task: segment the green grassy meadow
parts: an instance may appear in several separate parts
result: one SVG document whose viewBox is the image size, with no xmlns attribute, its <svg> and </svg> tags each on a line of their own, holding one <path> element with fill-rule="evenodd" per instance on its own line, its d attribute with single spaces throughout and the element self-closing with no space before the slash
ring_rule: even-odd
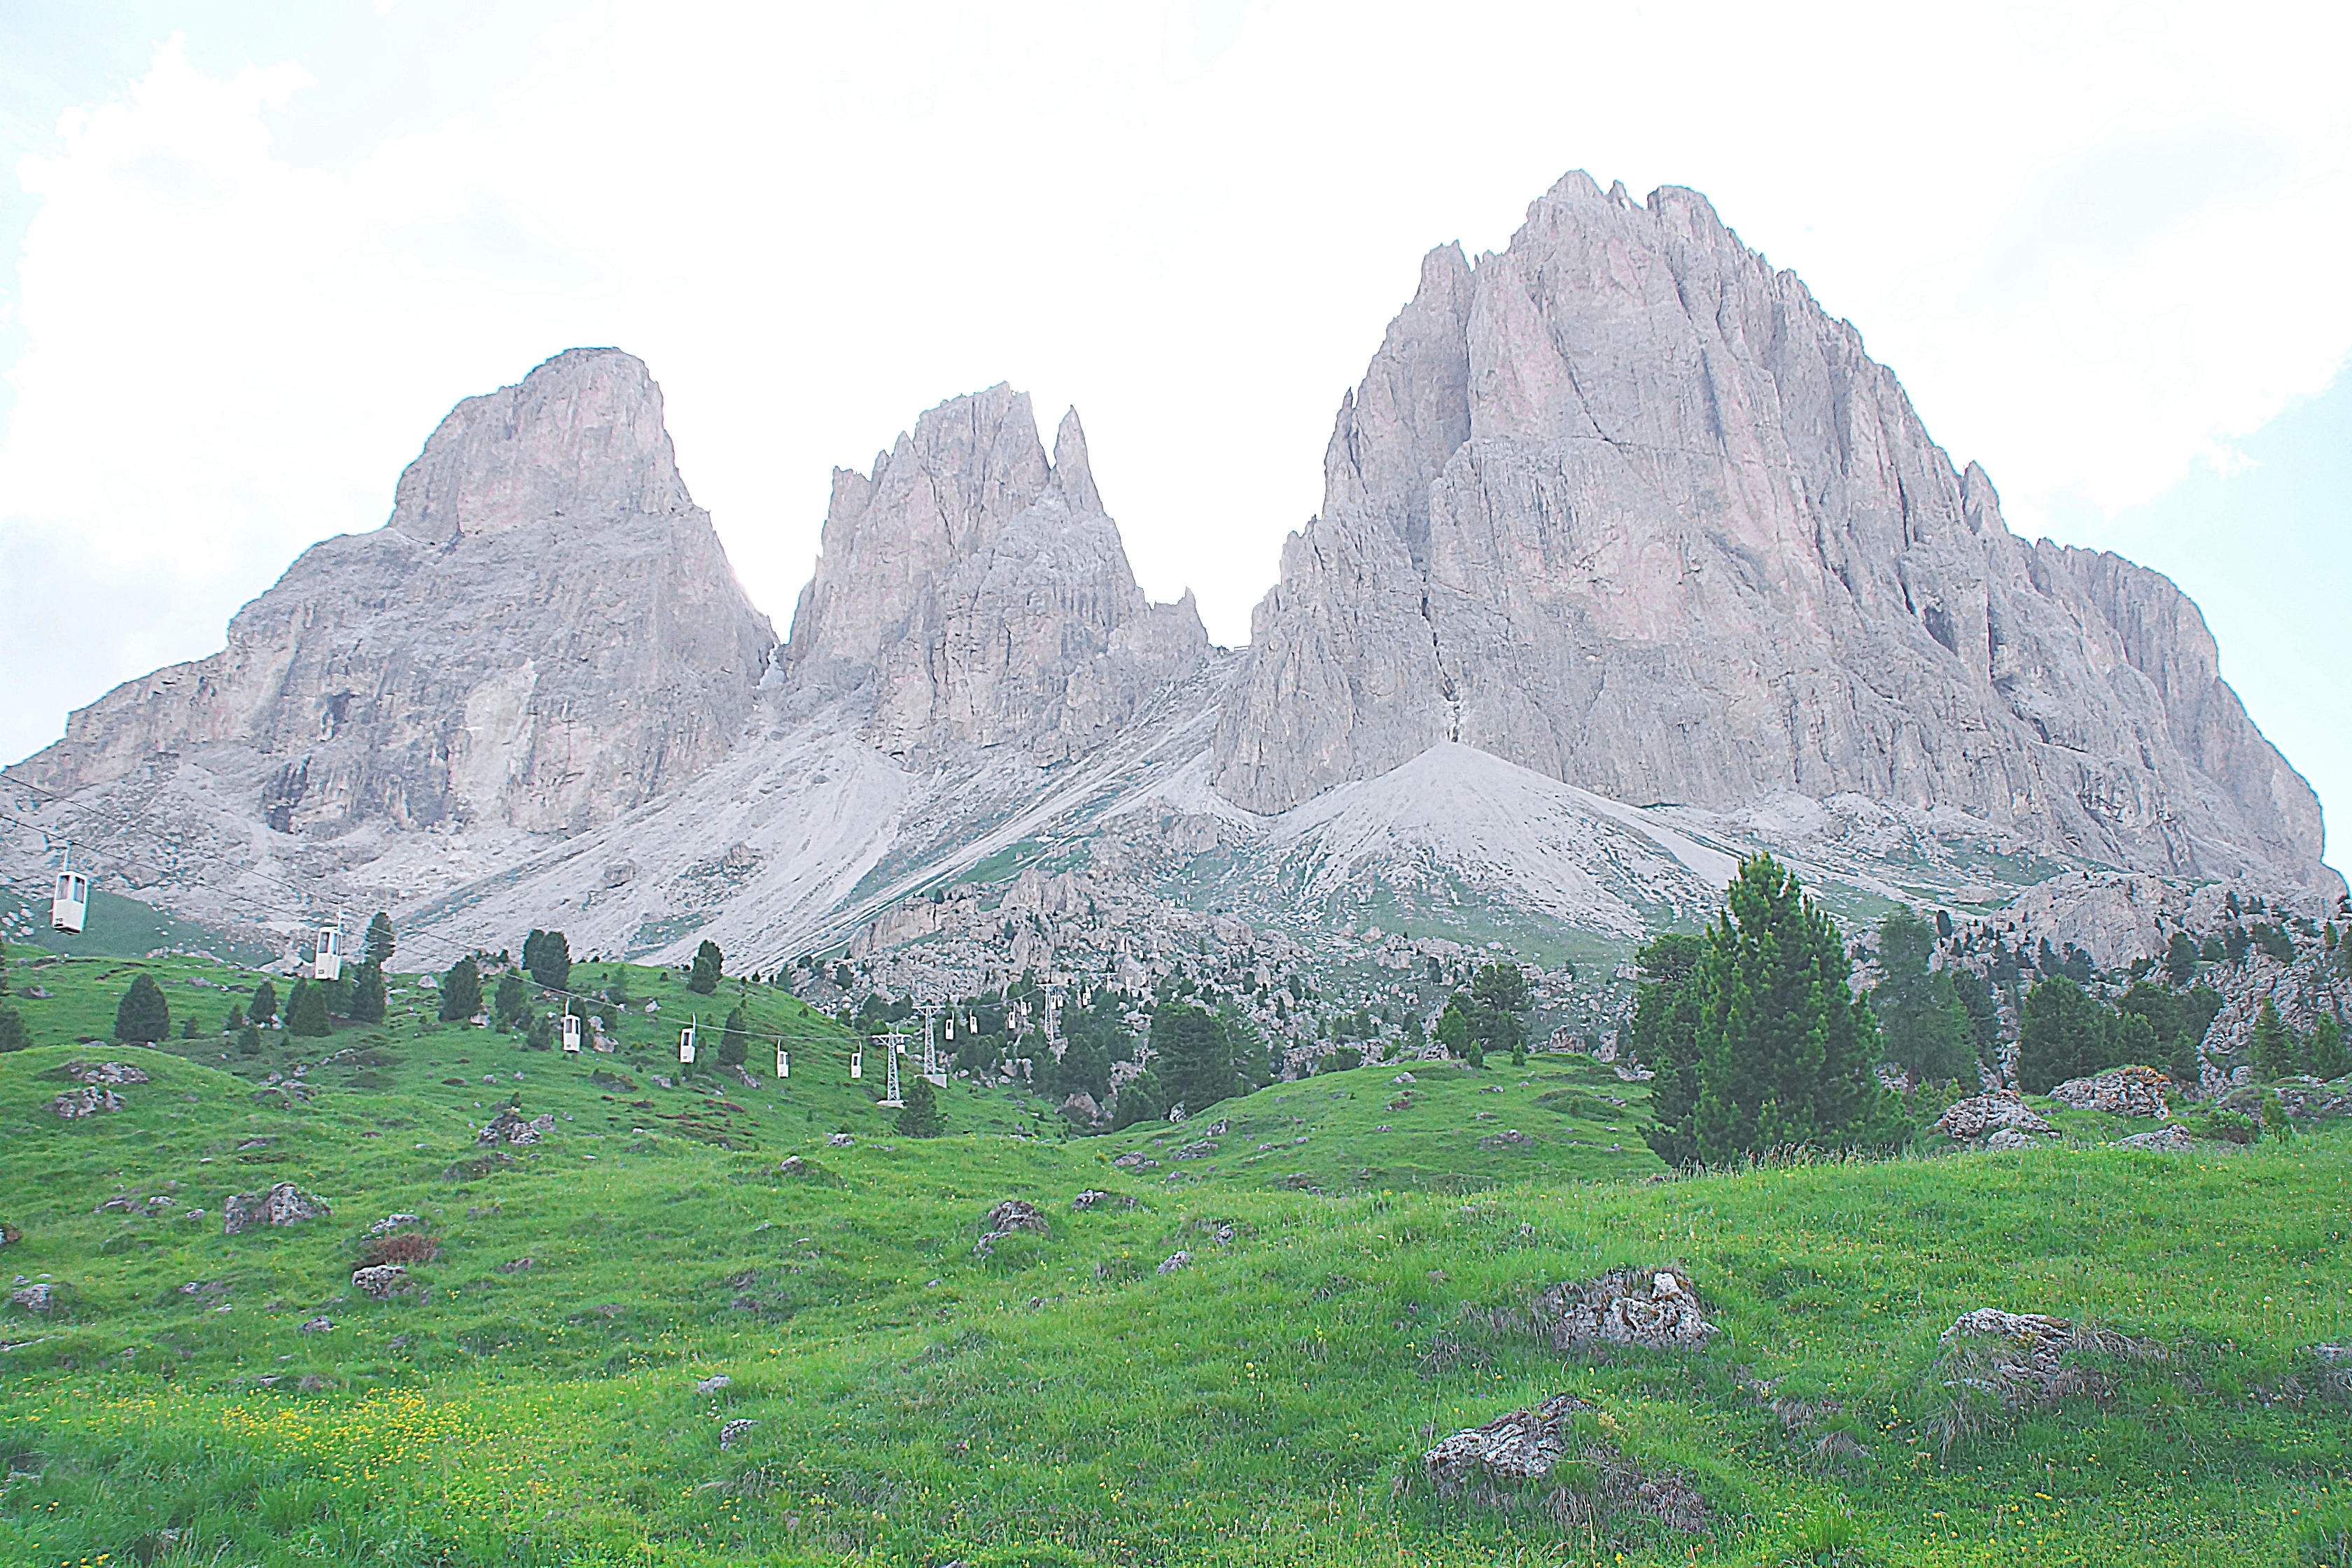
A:
<svg viewBox="0 0 2352 1568">
<path fill-rule="evenodd" d="M 2352 1339 L 2352 1138 L 2332 1131 L 2178 1156 L 2100 1147 L 2131 1123 L 2068 1112 L 2065 1147 L 1669 1177 L 1640 1140 L 1643 1088 L 1586 1062 L 1538 1057 L 1528 1068 L 1369 1067 L 1270 1088 L 1182 1124 L 1066 1139 L 1041 1100 L 951 1082 L 943 1139 L 903 1140 L 845 1070 L 850 1037 L 783 994 L 756 986 L 689 1001 L 674 973 L 634 969 L 620 1050 L 570 1058 L 484 1029 L 434 1024 L 429 997 L 396 987 L 387 1022 L 241 1057 L 217 1034 L 154 1049 L 94 1045 L 135 968 L 213 1028 L 255 978 L 197 960 L 64 959 L 12 947 L 12 980 L 36 1046 L 0 1058 L 0 1219 L 22 1229 L 0 1272 L 56 1286 L 62 1311 L 0 1310 L 0 1563 L 943 1564 L 1381 1563 L 2337 1564 L 2325 1525 L 2352 1502 L 2352 1406 L 2325 1397 L 2308 1347 Z M 1694 1485 L 1711 1514 L 1703 1537 L 1617 1516 L 1580 1528 L 1434 1498 L 1412 1479 L 1431 1441 L 1564 1391 L 1580 1394 L 1628 1461 Z M 2064 1403 L 1951 1436 L 1937 1336 L 1962 1311 L 1986 1306 L 2093 1320 L 2163 1349 L 2106 1368 Z M 1559 1352 L 1495 1316 L 1558 1281 L 1663 1263 L 1685 1270 L 1725 1333 L 1702 1352 Z M 788 1082 L 754 1042 L 755 1087 L 709 1071 L 668 1089 L 681 1012 L 740 1002 L 794 1052 Z M 373 1223 L 403 1212 L 438 1249 L 392 1300 L 367 1301 L 350 1284 Z M 332 1216 L 226 1237 L 221 1200 L 286 1180 L 329 1200 Z M 67 1122 L 47 1109 L 83 1059 L 142 1066 L 121 1111 Z M 507 1103 L 557 1127 L 540 1145 L 485 1151 L 474 1131 Z M 1034 1200 L 1052 1227 L 972 1251 L 991 1205 Z"/>
</svg>

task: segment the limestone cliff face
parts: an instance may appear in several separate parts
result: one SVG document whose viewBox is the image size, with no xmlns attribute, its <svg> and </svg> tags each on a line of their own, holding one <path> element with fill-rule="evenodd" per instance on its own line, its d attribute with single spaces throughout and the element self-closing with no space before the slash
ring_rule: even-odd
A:
<svg viewBox="0 0 2352 1568">
<path fill-rule="evenodd" d="M 614 349 L 576 349 L 544 363 L 520 384 L 457 405 L 400 479 L 393 515 L 383 529 L 321 542 L 231 621 L 225 651 L 127 683 L 71 717 L 65 738 L 25 765 L 44 787 L 68 793 L 186 752 L 206 759 L 213 773 L 260 780 L 256 809 L 278 831 L 329 835 L 372 818 L 396 827 L 480 820 L 541 832 L 594 826 L 695 775 L 731 746 L 748 713 L 774 634 L 740 589 L 707 514 L 694 505 L 676 468 L 657 388 L 641 362 Z"/>
<path fill-rule="evenodd" d="M 1090 474 L 1083 432 L 1074 410 L 1063 419 L 1049 462 L 1024 395 L 1001 385 L 932 408 L 864 474 L 836 469 L 816 574 L 801 596 L 780 666 L 792 686 L 830 695 L 866 693 L 872 701 L 866 738 L 898 756 L 945 744 L 1024 746 L 1050 760 L 1111 736 L 1152 695 L 1200 666 L 1209 647 L 1190 594 L 1174 605 L 1151 605 L 1139 586 Z"/>
<path fill-rule="evenodd" d="M 1962 808 L 2049 847 L 2137 869 L 2326 880 L 2316 797 L 2253 726 L 2218 671 L 2214 644 L 2194 605 L 2164 578 L 2114 557 L 2017 540 L 1982 470 L 1957 471 L 1850 324 L 1827 317 L 1799 280 L 1746 248 L 1698 194 L 1668 186 L 1641 204 L 1572 173 L 1535 204 L 1507 251 L 1469 263 L 1452 247 L 1426 258 L 1419 288 L 1335 422 L 1322 514 L 1286 542 L 1280 582 L 1255 610 L 1249 675 L 1219 720 L 1215 787 L 1236 805 L 1270 812 L 1395 767 L 1439 741 L 1458 741 L 1624 802 L 1728 806 L 1778 790 Z"/>
</svg>

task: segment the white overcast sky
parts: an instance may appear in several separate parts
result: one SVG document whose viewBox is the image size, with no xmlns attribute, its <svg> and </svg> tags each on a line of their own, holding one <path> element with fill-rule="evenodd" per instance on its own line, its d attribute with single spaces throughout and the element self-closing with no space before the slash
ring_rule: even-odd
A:
<svg viewBox="0 0 2352 1568">
<path fill-rule="evenodd" d="M 814 557 L 832 466 L 864 466 L 927 405 L 1003 379 L 1033 393 L 1042 423 L 1080 407 L 1103 493 L 1154 596 L 1195 588 L 1213 637 L 1241 643 L 1286 532 L 1316 509 L 1328 423 L 1435 243 L 1496 249 L 1561 172 L 1702 189 L 1738 232 L 1858 326 L 1957 461 L 1983 461 L 2018 531 L 2116 549 L 2168 573 L 2201 602 L 2255 719 L 2331 802 L 2352 801 L 2342 607 L 2352 581 L 2352 378 L 2336 380 L 2352 347 L 2352 23 L 2320 5 L 1410 5 L 1176 0 L 1165 5 L 555 5 L 526 0 L 5 0 L 0 24 L 0 757 L 29 753 L 113 682 L 219 647 L 225 620 L 315 539 L 382 523 L 397 474 L 448 406 L 574 344 L 621 344 L 653 366 L 688 480 L 780 635 Z"/>
</svg>

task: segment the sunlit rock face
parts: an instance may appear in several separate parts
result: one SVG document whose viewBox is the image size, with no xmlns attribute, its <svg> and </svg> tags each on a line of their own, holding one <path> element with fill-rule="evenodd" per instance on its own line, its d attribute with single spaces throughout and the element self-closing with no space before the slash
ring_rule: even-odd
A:
<svg viewBox="0 0 2352 1568">
<path fill-rule="evenodd" d="M 1666 186 L 1642 204 L 1572 173 L 1536 203 L 1506 251 L 1470 262 L 1450 246 L 1424 259 L 1420 285 L 1334 424 L 1321 515 L 1286 542 L 1280 581 L 1255 610 L 1247 679 L 1220 716 L 1213 780 L 1229 801 L 1277 812 L 1344 781 L 1379 776 L 1442 741 L 1456 741 L 1621 801 L 1730 807 L 1773 794 L 1860 795 L 1906 806 L 1958 808 L 2047 850 L 2155 872 L 2272 875 L 2329 887 L 2315 795 L 2245 716 L 2197 608 L 2165 578 L 2112 555 L 2018 540 L 1981 468 L 1956 469 L 1851 325 L 1825 315 L 1799 279 L 1747 248 L 1697 193 Z"/>
<path fill-rule="evenodd" d="M 867 739 L 898 757 L 946 745 L 1019 745 L 1050 760 L 1108 738 L 1150 698 L 1207 658 L 1208 642 L 1190 594 L 1173 605 L 1151 605 L 1135 581 L 1118 530 L 1097 492 L 1076 410 L 1064 416 L 1049 461 L 1024 395 L 1001 385 L 933 407 L 864 474 L 837 468 L 815 576 L 802 594 L 781 663 L 788 682 L 816 693 L 870 696 Z"/>
<path fill-rule="evenodd" d="M 457 405 L 399 479 L 394 513 L 383 528 L 320 542 L 232 620 L 223 652 L 127 683 L 71 717 L 65 738 L 28 762 L 26 773 L 60 793 L 195 760 L 214 787 L 242 792 L 269 828 L 320 837 L 375 819 L 394 827 L 485 822 L 540 832 L 593 826 L 695 776 L 730 748 L 750 710 L 774 634 L 740 588 L 707 514 L 694 504 L 676 468 L 658 390 L 641 361 L 614 349 L 574 349 L 543 363 L 519 384 Z"/>
</svg>

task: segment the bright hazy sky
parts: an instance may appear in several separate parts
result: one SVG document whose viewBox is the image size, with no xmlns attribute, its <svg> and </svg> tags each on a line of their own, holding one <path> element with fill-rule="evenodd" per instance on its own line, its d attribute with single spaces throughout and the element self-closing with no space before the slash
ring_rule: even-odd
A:
<svg viewBox="0 0 2352 1568">
<path fill-rule="evenodd" d="M 1738 233 L 1859 327 L 1958 462 L 1984 462 L 2017 531 L 2115 549 L 2169 574 L 2202 605 L 2253 717 L 2332 803 L 2352 802 L 2342 610 L 2352 579 L 2352 288 L 2351 28 L 2345 8 L 2293 4 L 1905 6 L 1290 4 L 1290 0 L 787 6 L 467 0 L 8 0 L 0 27 L 0 757 L 29 753 L 113 682 L 219 647 L 226 618 L 319 537 L 382 524 L 397 473 L 447 408 L 574 344 L 621 344 L 661 380 L 685 476 L 780 635 L 814 553 L 832 467 L 864 466 L 927 405 L 1003 379 L 1032 393 L 1043 425 L 1079 405 L 1103 494 L 1154 597 L 1195 588 L 1213 637 L 1241 643 L 1286 533 L 1316 509 L 1328 423 L 1435 243 L 1496 249 L 1561 172 L 1702 189 Z"/>
</svg>

